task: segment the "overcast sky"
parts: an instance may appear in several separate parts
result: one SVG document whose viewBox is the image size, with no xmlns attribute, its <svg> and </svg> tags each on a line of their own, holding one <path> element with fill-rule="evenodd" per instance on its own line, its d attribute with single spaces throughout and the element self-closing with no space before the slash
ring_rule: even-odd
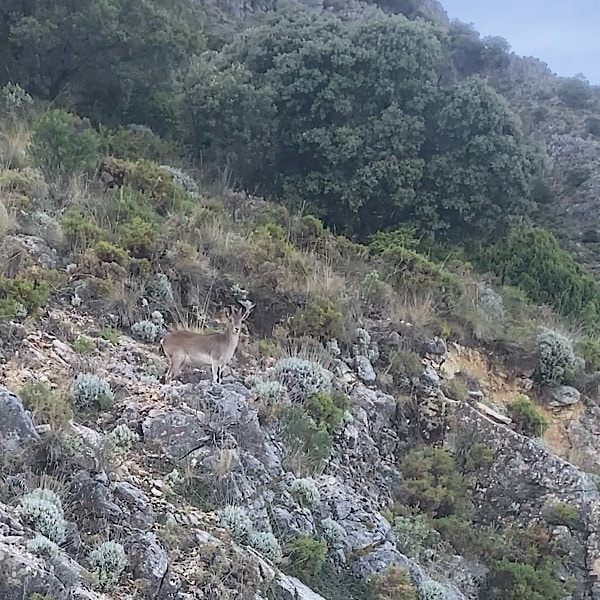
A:
<svg viewBox="0 0 600 600">
<path fill-rule="evenodd" d="M 573 0 L 569 2 L 562 0 L 440 0 L 450 18 L 473 24 L 482 35 L 497 35 L 505 38 L 510 44 L 513 51 L 519 55 L 533 56 L 547 63 L 550 69 L 559 75 L 569 77 L 582 72 L 593 85 L 600 85 L 600 0 Z"/>
</svg>

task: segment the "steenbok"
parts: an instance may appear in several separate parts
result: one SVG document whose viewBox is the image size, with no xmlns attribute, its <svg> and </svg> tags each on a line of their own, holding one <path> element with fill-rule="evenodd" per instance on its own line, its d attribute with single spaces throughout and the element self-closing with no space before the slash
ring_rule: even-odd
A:
<svg viewBox="0 0 600 600">
<path fill-rule="evenodd" d="M 184 365 L 197 365 L 204 364 L 211 365 L 213 382 L 221 384 L 222 378 L 222 368 L 232 359 L 238 343 L 242 323 L 248 316 L 255 305 L 250 303 L 244 307 L 230 307 L 227 313 L 227 327 L 224 332 L 205 334 L 187 330 L 176 330 L 169 333 L 162 339 L 160 344 L 170 363 L 169 368 L 165 376 L 165 383 L 170 382 L 180 371 Z"/>
</svg>

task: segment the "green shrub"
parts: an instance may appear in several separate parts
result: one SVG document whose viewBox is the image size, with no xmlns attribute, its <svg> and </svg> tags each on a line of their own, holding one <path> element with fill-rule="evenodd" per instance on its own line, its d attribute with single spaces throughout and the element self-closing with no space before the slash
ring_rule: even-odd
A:
<svg viewBox="0 0 600 600">
<path fill-rule="evenodd" d="M 342 319 L 342 313 L 330 298 L 317 296 L 313 298 L 309 299 L 305 307 L 297 311 L 292 318 L 289 326 L 291 334 L 296 337 L 313 337 L 319 339 L 325 339 L 338 338 L 342 337 L 344 331 Z"/>
<path fill-rule="evenodd" d="M 512 402 L 507 407 L 515 429 L 525 435 L 532 436 L 541 437 L 548 428 L 549 424 L 534 402 L 527 395 L 520 395 Z"/>
<path fill-rule="evenodd" d="M 281 435 L 285 442 L 288 453 L 286 463 L 295 471 L 311 473 L 318 471 L 323 467 L 331 452 L 332 444 L 331 436 L 325 427 L 317 425 L 302 407 L 293 405 L 282 408 L 280 418 Z"/>
<path fill-rule="evenodd" d="M 319 427 L 325 428 L 328 432 L 333 433 L 342 425 L 345 414 L 350 405 L 350 400 L 348 396 L 342 392 L 332 391 L 331 393 L 321 392 L 311 395 L 305 403 L 305 407 L 308 413 L 315 421 Z"/>
<path fill-rule="evenodd" d="M 92 353 L 96 349 L 96 345 L 93 340 L 88 337 L 84 336 L 78 336 L 73 345 L 73 350 L 78 354 L 83 355 Z"/>
<path fill-rule="evenodd" d="M 156 226 L 152 223 L 136 216 L 122 227 L 122 236 L 121 240 L 124 247 L 128 250 L 130 255 L 139 259 L 152 259 L 155 253 L 158 234 Z"/>
<path fill-rule="evenodd" d="M 39 167 L 47 176 L 55 176 L 61 174 L 68 176 L 84 171 L 88 171 L 94 167 L 99 159 L 99 143 L 95 134 L 90 130 L 81 130 L 80 120 L 77 116 L 58 109 L 52 109 L 44 114 L 35 128 L 32 136 L 29 151 L 35 166 Z"/>
<path fill-rule="evenodd" d="M 124 183 L 133 189 L 142 193 L 150 199 L 156 213 L 162 216 L 166 216 L 173 212 L 181 212 L 186 205 L 190 203 L 190 198 L 182 186 L 176 183 L 171 172 L 150 161 L 142 159 L 133 164 L 127 164 Z"/>
<path fill-rule="evenodd" d="M 588 81 L 574 77 L 565 79 L 558 85 L 557 94 L 560 100 L 567 106 L 571 108 L 582 108 L 586 106 L 588 101 L 592 95 L 592 90 Z"/>
<path fill-rule="evenodd" d="M 320 392 L 330 393 L 331 387 L 331 375 L 317 363 L 307 360 L 293 357 L 278 360 L 274 366 L 273 373 L 273 377 L 287 388 L 290 399 L 295 402 L 304 402 L 311 396 Z"/>
<path fill-rule="evenodd" d="M 423 363 L 421 358 L 416 352 L 401 350 L 393 350 L 388 353 L 386 372 L 392 376 L 395 385 L 402 389 L 410 389 L 412 380 L 422 374 L 424 369 Z"/>
<path fill-rule="evenodd" d="M 139 440 L 138 434 L 133 431 L 125 424 L 119 424 L 112 430 L 106 436 L 108 444 L 113 451 L 124 453 L 130 450 L 134 443 Z"/>
<path fill-rule="evenodd" d="M 400 462 L 399 467 L 404 478 L 396 494 L 405 505 L 419 508 L 420 511 L 436 518 L 464 512 L 466 503 L 467 487 L 452 457 L 447 450 L 440 448 L 427 447 L 410 451 Z"/>
<path fill-rule="evenodd" d="M 394 519 L 393 524 L 393 529 L 398 550 L 405 555 L 412 558 L 417 558 L 422 550 L 431 539 L 433 531 L 427 519 L 424 515 L 418 515 L 413 517 L 407 517 L 399 516 Z"/>
<path fill-rule="evenodd" d="M 543 514 L 547 522 L 553 525 L 561 525 L 572 526 L 578 515 L 578 511 L 576 507 L 562 502 L 557 502 L 552 504 L 544 510 Z"/>
<path fill-rule="evenodd" d="M 543 229 L 520 226 L 511 229 L 506 237 L 501 241 L 484 249 L 476 259 L 480 269 L 493 272 L 499 277 L 503 286 L 516 286 L 526 293 L 529 299 L 538 304 L 548 304 L 563 315 L 586 316 L 590 325 L 595 326 L 600 310 L 600 287 L 591 273 L 577 263 L 572 256 L 562 249 L 553 234 Z"/>
<path fill-rule="evenodd" d="M 139 127 L 134 130 L 124 127 L 113 129 L 101 129 L 100 132 L 103 146 L 106 146 L 107 154 L 125 160 L 132 161 L 143 158 L 155 161 L 161 161 L 178 154 L 177 150 L 168 142 L 163 140 L 149 129 Z"/>
<path fill-rule="evenodd" d="M 120 337 L 119 331 L 115 329 L 107 327 L 100 330 L 100 337 L 105 340 L 114 345 L 118 344 Z"/>
<path fill-rule="evenodd" d="M 124 548 L 120 543 L 112 541 L 105 541 L 89 553 L 88 560 L 97 577 L 99 587 L 104 590 L 112 590 L 118 583 L 122 573 L 127 564 L 126 554 Z"/>
<path fill-rule="evenodd" d="M 31 492 L 23 496 L 20 501 L 19 512 L 22 522 L 55 543 L 62 543 L 66 536 L 66 523 L 61 501 L 57 494 L 48 489 L 42 488 L 36 488 Z"/>
<path fill-rule="evenodd" d="M 93 374 L 87 373 L 79 373 L 73 380 L 71 386 L 71 395 L 73 403 L 80 408 L 84 408 L 96 407 L 105 410 L 111 407 L 114 403 L 114 395 L 108 382 Z"/>
<path fill-rule="evenodd" d="M 308 536 L 299 536 L 286 546 L 286 553 L 288 560 L 287 571 L 292 575 L 303 581 L 309 580 L 320 572 L 324 564 L 327 548 L 325 541 L 321 540 L 316 540 Z"/>
<path fill-rule="evenodd" d="M 85 214 L 79 209 L 72 208 L 66 211 L 63 215 L 60 221 L 65 238 L 71 248 L 77 251 L 82 251 L 93 246 L 100 239 L 105 236 L 105 232 L 96 224 L 91 216 Z"/>
<path fill-rule="evenodd" d="M 19 391 L 19 396 L 22 400 L 25 408 L 30 411 L 35 422 L 40 423 L 47 423 L 56 429 L 66 426 L 73 419 L 73 412 L 66 398 L 61 394 L 55 392 L 45 383 L 37 381 L 28 381 Z"/>
<path fill-rule="evenodd" d="M 467 398 L 468 390 L 466 384 L 460 380 L 455 377 L 451 379 L 444 382 L 443 386 L 443 390 L 446 396 L 451 399 L 462 402 Z"/>
<path fill-rule="evenodd" d="M 384 573 L 372 575 L 368 580 L 367 589 L 367 600 L 416 600 L 416 588 L 410 583 L 410 579 L 406 571 L 401 567 L 393 565 L 388 567 Z"/>
<path fill-rule="evenodd" d="M 10 279 L 0 276 L 0 320 L 17 317 L 22 318 L 28 315 L 35 316 L 40 308 L 46 303 L 50 292 L 50 287 L 47 281 L 42 278 L 31 279 L 17 274 L 16 278 Z"/>
<path fill-rule="evenodd" d="M 479 596 L 480 600 L 561 600 L 568 596 L 568 586 L 560 581 L 553 573 L 550 562 L 547 562 L 538 568 L 527 564 L 522 564 L 505 559 L 502 559 L 493 565 L 481 587 Z"/>
<path fill-rule="evenodd" d="M 119 265 L 124 266 L 128 262 L 129 258 L 127 253 L 124 249 L 120 247 L 105 241 L 99 241 L 94 248 L 97 256 L 101 261 L 109 263 L 113 262 Z"/>
</svg>

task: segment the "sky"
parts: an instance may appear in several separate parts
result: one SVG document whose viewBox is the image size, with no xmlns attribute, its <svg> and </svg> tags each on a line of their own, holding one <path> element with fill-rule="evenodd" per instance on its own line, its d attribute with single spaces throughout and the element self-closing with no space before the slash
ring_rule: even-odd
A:
<svg viewBox="0 0 600 600">
<path fill-rule="evenodd" d="M 570 77 L 582 72 L 592 85 L 600 85 L 600 0 L 573 0 L 569 2 L 562 0 L 440 0 L 450 18 L 473 24 L 482 36 L 493 35 L 504 37 L 510 44 L 512 51 L 519 55 L 533 56 L 548 64 L 549 68 L 559 76 Z"/>
</svg>

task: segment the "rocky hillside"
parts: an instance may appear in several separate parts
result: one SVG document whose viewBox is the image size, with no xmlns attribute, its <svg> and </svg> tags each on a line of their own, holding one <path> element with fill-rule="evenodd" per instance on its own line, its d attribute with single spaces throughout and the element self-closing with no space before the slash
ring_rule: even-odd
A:
<svg viewBox="0 0 600 600">
<path fill-rule="evenodd" d="M 62 198 L 83 210 L 92 196 L 103 214 L 111 214 L 111 202 L 129 192 L 125 182 L 137 172 L 141 197 L 156 198 L 157 184 L 177 186 L 169 171 L 113 159 L 105 160 L 82 201 L 70 186 L 53 199 L 40 171 L 4 170 L 6 205 L 29 198 L 2 238 L 4 306 L 13 315 L 2 322 L 2 393 L 0 397 L 0 443 L 3 449 L 0 496 L 1 597 L 9 600 L 87 598 L 303 598 L 521 598 L 594 599 L 600 594 L 599 496 L 593 473 L 597 468 L 598 393 L 591 375 L 579 375 L 578 390 L 562 383 L 563 356 L 528 343 L 522 333 L 499 344 L 516 319 L 513 305 L 465 272 L 455 284 L 480 290 L 457 305 L 435 308 L 420 279 L 418 295 L 401 299 L 385 279 L 386 263 L 320 228 L 314 219 L 284 216 L 280 209 L 250 196 L 201 194 L 190 177 L 184 183 L 197 202 L 162 223 L 162 242 L 124 233 L 121 250 L 107 241 L 92 242 L 100 230 L 49 211 L 42 223 L 40 210 Z M 203 297 L 208 301 L 199 322 L 219 329 L 216 307 L 248 300 L 257 304 L 222 385 L 210 382 L 209 370 L 187 369 L 171 384 L 160 383 L 167 364 L 157 345 L 170 320 L 181 321 L 182 309 L 191 317 Z M 546 324 L 550 315 L 518 303 L 519 311 Z M 143 261 L 150 242 L 163 250 Z M 273 218 L 289 222 L 287 236 Z M 463 343 L 451 342 L 463 327 Z M 45 239 L 30 232 L 44 226 Z M 342 310 L 331 303 L 335 293 Z"/>
</svg>

